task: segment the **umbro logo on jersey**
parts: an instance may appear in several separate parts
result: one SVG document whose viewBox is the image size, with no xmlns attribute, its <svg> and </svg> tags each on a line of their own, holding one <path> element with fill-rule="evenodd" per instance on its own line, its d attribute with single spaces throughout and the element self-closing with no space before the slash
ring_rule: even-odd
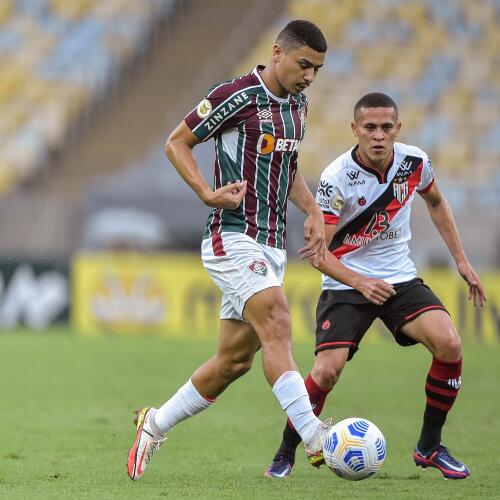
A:
<svg viewBox="0 0 500 500">
<path fill-rule="evenodd" d="M 258 118 L 261 123 L 272 123 L 273 121 L 272 116 L 273 118 L 273 113 L 268 109 L 263 109 L 257 113 Z"/>
<path fill-rule="evenodd" d="M 267 274 L 267 266 L 265 261 L 255 260 L 248 266 L 251 271 L 262 276 L 266 276 Z"/>
</svg>

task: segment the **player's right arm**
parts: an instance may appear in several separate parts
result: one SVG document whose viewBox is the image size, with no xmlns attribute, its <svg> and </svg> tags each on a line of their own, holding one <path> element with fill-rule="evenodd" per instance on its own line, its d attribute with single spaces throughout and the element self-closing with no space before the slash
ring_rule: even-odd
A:
<svg viewBox="0 0 500 500">
<path fill-rule="evenodd" d="M 327 276 L 352 288 L 358 291 L 369 301 L 377 305 L 383 305 L 385 301 L 396 293 L 392 285 L 380 279 L 366 277 L 348 268 L 336 257 L 331 252 L 327 252 L 326 258 L 316 266 L 311 258 L 310 260 L 311 265 Z M 328 244 L 332 241 L 337 225 L 325 223 L 325 238 Z"/>
<path fill-rule="evenodd" d="M 200 199 L 208 206 L 223 209 L 234 209 L 239 206 L 246 192 L 246 181 L 238 181 L 219 188 L 213 191 L 208 184 L 200 171 L 193 154 L 193 148 L 202 141 L 198 138 L 187 125 L 183 120 L 170 135 L 165 144 L 165 152 L 170 161 L 184 180 L 195 192 Z"/>
</svg>

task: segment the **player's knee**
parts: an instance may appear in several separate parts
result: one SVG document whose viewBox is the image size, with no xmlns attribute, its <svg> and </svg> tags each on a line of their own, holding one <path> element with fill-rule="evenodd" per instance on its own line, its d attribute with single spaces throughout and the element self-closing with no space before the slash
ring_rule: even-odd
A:
<svg viewBox="0 0 500 500">
<path fill-rule="evenodd" d="M 448 344 L 448 350 L 447 348 L 448 356 L 454 361 L 460 359 L 461 355 L 461 339 L 457 332 L 454 330 L 450 337 Z"/>
<path fill-rule="evenodd" d="M 253 362 L 253 358 L 249 359 L 231 359 L 226 361 L 219 364 L 219 370 L 218 368 L 219 376 L 225 381 L 232 382 L 246 373 L 251 369 Z"/>
<path fill-rule="evenodd" d="M 290 343 L 291 335 L 291 324 L 288 309 L 280 305 L 276 305 L 269 308 L 262 319 L 261 332 L 261 339 L 264 345 L 263 346 L 279 343 L 280 344 L 286 344 Z"/>
<path fill-rule="evenodd" d="M 321 365 L 313 367 L 312 376 L 316 383 L 321 387 L 325 389 L 331 389 L 336 384 L 340 377 L 343 367 L 339 366 L 320 364 Z"/>
<path fill-rule="evenodd" d="M 454 327 L 450 327 L 448 332 L 441 338 L 437 346 L 435 356 L 439 359 L 452 362 L 460 359 L 461 355 L 461 339 L 459 335 L 456 331 Z"/>
</svg>

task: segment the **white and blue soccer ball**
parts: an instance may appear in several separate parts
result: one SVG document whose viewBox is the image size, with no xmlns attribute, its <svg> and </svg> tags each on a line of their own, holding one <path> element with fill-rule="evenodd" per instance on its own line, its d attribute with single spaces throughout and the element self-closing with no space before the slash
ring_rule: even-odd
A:
<svg viewBox="0 0 500 500">
<path fill-rule="evenodd" d="M 340 477 L 349 480 L 359 480 L 367 478 L 373 475 L 382 467 L 386 454 L 386 442 L 383 435 L 376 425 L 364 418 L 348 418 L 337 423 L 328 432 L 323 449 L 323 454 L 326 465 Z"/>
</svg>

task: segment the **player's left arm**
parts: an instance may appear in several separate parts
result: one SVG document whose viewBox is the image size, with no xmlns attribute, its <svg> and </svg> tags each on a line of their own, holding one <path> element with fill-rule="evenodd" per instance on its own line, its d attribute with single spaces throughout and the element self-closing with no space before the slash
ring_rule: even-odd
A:
<svg viewBox="0 0 500 500">
<path fill-rule="evenodd" d="M 289 200 L 293 203 L 303 212 L 307 215 L 304 225 L 304 238 L 307 244 L 299 250 L 302 259 L 307 259 L 313 256 L 315 266 L 319 265 L 320 261 L 324 260 L 326 256 L 325 231 L 323 218 L 323 214 L 314 197 L 309 189 L 301 172 L 297 171 L 295 177 L 289 196 Z"/>
<path fill-rule="evenodd" d="M 475 306 L 483 306 L 487 299 L 484 288 L 477 274 L 469 262 L 464 252 L 453 215 L 450 205 L 439 189 L 435 181 L 428 191 L 419 193 L 425 201 L 431 218 L 434 224 L 447 246 L 455 261 L 459 273 L 469 286 L 469 300 L 472 299 Z"/>
</svg>

